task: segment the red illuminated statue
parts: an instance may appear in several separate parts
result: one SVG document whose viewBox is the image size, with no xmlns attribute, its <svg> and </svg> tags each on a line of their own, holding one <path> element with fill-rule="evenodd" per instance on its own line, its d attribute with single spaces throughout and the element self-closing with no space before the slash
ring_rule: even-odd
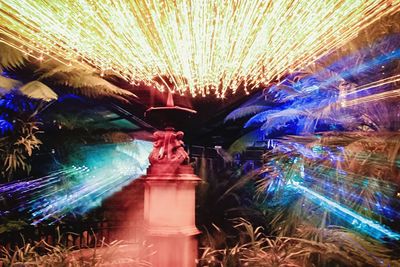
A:
<svg viewBox="0 0 400 267">
<path fill-rule="evenodd" d="M 154 138 L 154 147 L 149 157 L 150 165 L 143 179 L 145 185 L 144 208 L 144 217 L 147 234 L 147 240 L 154 245 L 156 252 L 150 259 L 153 266 L 172 267 L 185 267 L 196 266 L 197 250 L 197 236 L 199 232 L 195 224 L 195 187 L 201 180 L 193 173 L 193 169 L 189 164 L 189 157 L 183 146 L 183 139 L 184 133 L 176 130 L 183 121 L 187 119 L 197 111 L 174 105 L 171 93 L 169 93 L 167 105 L 163 107 L 152 107 L 146 111 L 146 117 L 162 130 L 157 131 L 153 134 Z"/>
<path fill-rule="evenodd" d="M 189 158 L 186 152 L 183 147 L 183 140 L 184 133 L 181 131 L 176 132 L 173 128 L 168 128 L 163 131 L 156 131 L 154 134 L 155 141 L 153 150 L 150 155 L 149 158 L 150 163 L 153 164 L 166 163 L 179 165 Z"/>
</svg>

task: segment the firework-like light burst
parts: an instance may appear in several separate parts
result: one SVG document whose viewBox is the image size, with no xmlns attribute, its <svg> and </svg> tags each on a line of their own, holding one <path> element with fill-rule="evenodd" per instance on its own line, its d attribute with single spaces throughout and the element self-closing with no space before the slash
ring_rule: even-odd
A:
<svg viewBox="0 0 400 267">
<path fill-rule="evenodd" d="M 214 93 L 218 97 L 224 97 L 228 91 L 235 92 L 239 87 L 243 87 L 246 93 L 251 89 L 266 84 L 292 70 L 299 69 L 318 58 L 339 47 L 356 36 L 358 32 L 380 18 L 399 10 L 400 1 L 372 0 L 339 0 L 335 1 L 303 0 L 299 1 L 287 0 L 278 1 L 256 0 L 217 0 L 213 1 L 189 0 L 106 0 L 102 1 L 84 0 L 75 1 L 55 0 L 5 0 L 0 2 L 0 31 L 5 37 L 4 42 L 41 60 L 46 56 L 54 58 L 66 64 L 87 64 L 98 69 L 101 74 L 115 74 L 134 84 L 143 82 L 162 91 L 168 89 L 183 94 L 188 91 L 194 96 Z"/>
</svg>

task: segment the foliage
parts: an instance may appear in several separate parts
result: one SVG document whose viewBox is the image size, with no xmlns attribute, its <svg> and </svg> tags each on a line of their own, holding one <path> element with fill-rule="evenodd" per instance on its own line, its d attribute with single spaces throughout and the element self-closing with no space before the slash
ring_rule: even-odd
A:
<svg viewBox="0 0 400 267">
<path fill-rule="evenodd" d="M 328 132 L 314 136 L 287 136 L 274 140 L 273 148 L 264 154 L 264 164 L 251 181 L 257 192 L 253 200 L 255 206 L 264 213 L 264 222 L 250 220 L 254 227 L 264 226 L 264 232 L 259 228 L 245 242 L 235 237 L 252 232 L 239 227 L 237 234 L 233 233 L 225 226 L 218 228 L 217 234 L 213 229 L 209 229 L 208 242 L 205 246 L 202 261 L 203 266 L 286 266 L 347 266 L 400 266 L 400 261 L 396 256 L 397 243 L 393 244 L 393 249 L 386 241 L 370 238 L 353 225 L 330 210 L 326 206 L 309 200 L 305 194 L 289 186 L 294 183 L 299 183 L 314 191 L 323 195 L 367 218 L 389 225 L 399 230 L 395 223 L 399 218 L 389 210 L 395 209 L 393 197 L 396 191 L 396 186 L 393 182 L 398 183 L 399 132 L 359 132 Z M 236 185 L 224 188 L 228 194 L 233 187 L 236 193 L 243 189 L 243 185 L 249 186 L 249 179 L 239 178 Z M 278 244 L 279 256 L 272 256 L 270 241 Z M 260 237 L 260 232 L 267 233 L 268 237 Z M 278 260 L 274 263 L 269 261 L 270 257 Z M 286 255 L 295 255 L 293 260 Z M 260 242 L 254 243 L 254 239 Z"/>
<path fill-rule="evenodd" d="M 206 229 L 210 234 L 218 236 L 219 232 L 215 230 L 215 225 L 219 225 L 226 233 L 231 234 L 233 229 L 230 220 L 238 217 L 242 217 L 255 223 L 264 220 L 262 211 L 253 199 L 255 193 L 253 183 L 256 178 L 257 170 L 245 174 L 244 169 L 246 168 L 230 164 L 229 168 L 218 171 L 212 171 L 212 166 L 208 165 L 209 161 L 202 159 L 201 170 L 201 177 L 206 181 L 198 186 L 196 200 L 197 198 L 196 223 L 202 229 Z"/>
<path fill-rule="evenodd" d="M 49 101 L 56 100 L 58 96 L 57 95 L 54 91 L 46 85 L 38 81 L 32 81 L 20 87 L 19 90 L 21 93 L 31 98 L 36 99 L 41 99 L 41 100 L 49 102 Z"/>
<path fill-rule="evenodd" d="M 15 88 L 19 87 L 22 85 L 20 81 L 5 77 L 0 75 L 0 95 L 3 95 L 8 92 Z"/>
<path fill-rule="evenodd" d="M 325 131 L 366 131 L 399 130 L 400 120 L 396 107 L 398 100 L 398 94 L 393 91 L 397 89 L 400 66 L 400 54 L 398 45 L 400 37 L 398 21 L 391 21 L 397 27 L 394 34 L 388 30 L 390 34 L 384 37 L 382 32 L 374 34 L 375 38 L 368 38 L 369 33 L 364 32 L 354 41 L 328 56 L 320 59 L 303 69 L 288 74 L 286 78 L 279 82 L 268 86 L 261 95 L 257 94 L 227 116 L 226 120 L 234 120 L 242 118 L 248 118 L 245 128 L 261 131 L 256 141 L 264 141 L 269 138 L 285 134 L 302 135 Z M 244 136 L 243 143 L 248 143 L 246 136 Z M 356 45 L 359 50 L 350 49 Z M 238 146 L 239 139 L 234 145 Z M 365 47 L 360 47 L 362 43 Z"/>
<path fill-rule="evenodd" d="M 229 177 L 221 175 L 204 175 L 207 179 L 208 185 L 200 189 L 206 191 L 201 194 L 200 207 L 204 207 L 198 213 L 201 220 L 197 223 L 203 225 L 206 233 L 201 240 L 202 256 L 199 260 L 199 266 L 400 266 L 400 260 L 395 257 L 397 244 L 390 248 L 387 243 L 370 238 L 363 234 L 343 227 L 336 226 L 344 223 L 324 207 L 310 201 L 298 191 L 289 189 L 285 185 L 302 180 L 301 172 L 314 168 L 313 173 L 325 173 L 330 165 L 333 179 L 356 166 L 352 161 L 358 158 L 354 153 L 369 154 L 364 150 L 355 150 L 351 155 L 349 150 L 335 149 L 338 145 L 345 146 L 364 141 L 366 146 L 374 152 L 378 151 L 392 159 L 397 158 L 397 146 L 393 146 L 396 134 L 376 135 L 374 140 L 382 145 L 368 145 L 368 141 L 373 133 L 358 133 L 326 133 L 322 136 L 288 136 L 279 140 L 274 149 L 264 155 L 264 166 L 246 175 L 241 168 L 231 172 Z M 393 177 L 393 173 L 379 172 L 380 176 L 374 176 L 371 167 L 371 160 L 376 160 L 376 154 L 369 153 L 370 157 L 363 165 L 365 169 L 361 175 L 369 176 L 372 182 L 376 179 L 383 179 L 375 186 L 366 188 L 362 186 L 364 181 L 357 176 L 350 176 L 344 185 L 355 194 L 363 196 L 366 200 L 362 203 L 351 197 L 341 196 L 335 200 L 351 207 L 359 213 L 383 221 L 387 220 L 372 208 L 370 213 L 366 212 L 365 205 L 372 203 L 374 199 L 368 199 L 375 191 L 380 192 L 379 188 L 388 188 L 384 179 L 386 175 Z M 320 190 L 320 183 L 328 178 L 321 177 L 307 186 L 314 190 Z M 340 161 L 342 168 L 337 168 L 333 157 L 348 154 L 347 161 Z M 387 165 L 388 171 L 393 170 L 394 161 Z M 379 200 L 382 205 L 390 199 L 382 197 Z M 239 220 L 234 220 L 235 216 L 244 216 Z M 337 177 L 339 183 L 343 178 Z M 358 174 L 360 170 L 353 169 Z M 379 146 L 387 150 L 379 149 Z"/>
<path fill-rule="evenodd" d="M 54 245 L 49 244 L 43 240 L 37 242 L 33 245 L 29 243 L 25 243 L 20 247 L 16 246 L 13 250 L 5 247 L 0 247 L 0 263 L 6 267 L 38 267 L 47 266 L 52 267 L 57 266 L 64 267 L 79 267 L 102 266 L 110 266 L 122 264 L 129 264 L 129 266 L 147 267 L 152 265 L 145 259 L 153 253 L 151 246 L 144 243 L 138 246 L 138 250 L 143 251 L 135 256 L 118 253 L 126 247 L 122 241 L 114 241 L 108 244 L 102 240 L 99 247 L 90 248 L 69 246 L 69 247 L 61 243 L 61 236 L 59 236 L 58 242 Z"/>
<path fill-rule="evenodd" d="M 208 236 L 208 242 L 207 246 L 202 248 L 203 252 L 198 264 L 201 266 L 278 266 L 286 267 L 309 266 L 320 266 L 325 263 L 328 266 L 400 266 L 400 261 L 390 259 L 387 255 L 387 249 L 376 243 L 367 241 L 353 233 L 340 229 L 329 229 L 324 230 L 324 240 L 312 240 L 307 237 L 302 228 L 303 237 L 271 237 L 265 236 L 261 227 L 254 228 L 249 222 L 243 219 L 237 219 L 235 227 L 238 231 L 239 237 L 235 239 L 236 243 L 229 245 L 228 236 L 224 234 L 225 242 L 221 249 L 217 244 L 212 236 Z"/>
<path fill-rule="evenodd" d="M 4 216 L 1 221 L 0 228 L 0 234 L 2 234 L 6 232 L 16 232 L 24 228 L 27 224 L 26 222 L 20 219 L 16 220 L 5 219 Z"/>
<path fill-rule="evenodd" d="M 57 99 L 57 94 L 48 85 L 60 86 L 61 85 L 66 86 L 68 90 L 79 94 L 93 98 L 112 97 L 127 102 L 130 97 L 137 97 L 127 90 L 118 87 L 109 82 L 98 75 L 93 68 L 83 64 L 66 65 L 52 59 L 37 62 L 20 51 L 0 41 L 0 71 L 2 72 L 0 76 L 0 96 L 9 93 L 15 89 L 20 93 L 34 99 L 40 99 L 46 101 Z M 26 77 L 20 81 L 7 76 L 11 73 L 15 73 L 17 69 L 23 68 L 28 65 L 33 66 L 35 72 L 31 75 L 29 83 L 25 83 Z M 0 39 L 7 39 L 7 37 L 1 34 Z"/>
<path fill-rule="evenodd" d="M 208 235 L 208 242 L 207 246 L 203 248 L 203 252 L 198 264 L 201 266 L 294 266 L 300 266 L 299 258 L 295 258 L 296 254 L 288 253 L 285 247 L 285 241 L 282 239 L 274 240 L 264 236 L 261 227 L 254 228 L 250 223 L 242 219 L 241 219 L 236 223 L 235 227 L 238 231 L 238 241 L 232 246 L 229 245 L 230 242 L 227 235 L 222 233 L 225 239 L 224 245 L 220 248 L 215 240 L 212 236 Z M 221 232 L 223 230 L 216 228 Z"/>
<path fill-rule="evenodd" d="M 22 81 L 17 80 L 10 78 L 8 74 L 5 70 L 12 71 L 23 66 L 28 63 L 28 58 L 25 54 L 18 50 L 0 41 L 0 69 L 1 73 L 0 78 L 0 96 L 11 92 L 15 89 L 19 88 L 19 92 L 31 98 L 36 99 L 40 99 L 45 101 L 49 101 L 57 98 L 57 94 L 51 89 L 44 84 L 38 81 L 33 81 L 28 83 L 24 85 Z M 5 39 L 5 36 L 1 35 L 0 39 Z"/>
<path fill-rule="evenodd" d="M 118 87 L 96 74 L 94 70 L 88 66 L 75 64 L 65 65 L 51 59 L 42 62 L 36 72 L 39 76 L 38 79 L 48 81 L 56 85 L 63 85 L 73 89 L 72 91 L 78 94 L 92 98 L 111 97 L 116 98 L 123 101 L 128 102 L 129 97 L 136 97 L 134 94 L 124 89 Z"/>
<path fill-rule="evenodd" d="M 51 87 L 77 93 L 92 98 L 112 97 L 126 102 L 136 95 L 126 90 L 118 87 L 101 77 L 90 67 L 83 65 L 65 65 L 52 59 L 38 62 L 27 56 L 17 49 L 0 42 L 0 127 L 0 177 L 9 180 L 16 175 L 25 175 L 30 173 L 31 168 L 29 161 L 34 150 L 39 148 L 41 142 L 38 138 L 40 124 L 38 115 L 50 105 L 55 103 L 58 98 L 58 94 Z M 32 69 L 36 70 L 28 78 L 19 72 L 30 73 Z M 6 36 L 1 35 L 0 40 L 5 40 Z"/>
<path fill-rule="evenodd" d="M 26 62 L 27 56 L 16 49 L 0 41 L 0 54 L 1 52 L 0 61 L 0 70 L 12 68 L 17 68 L 21 66 Z M 2 40 L 6 39 L 10 41 L 5 35 L 0 35 L 0 40 Z"/>
<path fill-rule="evenodd" d="M 320 194 L 324 195 L 338 203 L 368 218 L 389 224 L 399 218 L 391 210 L 396 208 L 393 198 L 396 191 L 398 180 L 398 174 L 397 159 L 400 154 L 399 145 L 400 141 L 398 133 L 375 134 L 371 132 L 353 132 L 349 133 L 326 133 L 321 136 L 290 136 L 280 139 L 274 149 L 264 155 L 265 163 L 262 172 L 263 178 L 258 183 L 258 194 L 265 196 L 265 192 L 270 193 L 266 197 L 270 207 L 275 211 L 276 217 L 273 221 L 272 226 L 279 221 L 292 229 L 297 227 L 306 217 L 308 221 L 314 221 L 313 225 L 324 225 L 343 223 L 332 218 L 329 213 L 324 215 L 324 209 L 307 200 L 304 195 L 295 190 L 291 190 L 287 186 L 294 182 L 298 182 Z M 285 235 L 293 234 L 293 231 L 283 231 Z M 278 223 L 276 229 L 284 227 Z M 290 200 L 291 206 L 287 205 L 286 200 Z M 290 221 L 286 223 L 283 218 Z"/>
<path fill-rule="evenodd" d="M 258 169 L 244 176 L 240 168 L 235 172 L 230 173 L 229 179 L 221 175 L 207 176 L 208 186 L 202 189 L 206 191 L 201 194 L 202 198 L 200 205 L 207 209 L 207 213 L 200 211 L 199 216 L 202 220 L 197 223 L 203 225 L 206 233 L 201 239 L 202 255 L 199 261 L 199 266 L 400 266 L 400 260 L 393 257 L 395 252 L 379 241 L 367 237 L 361 234 L 342 227 L 332 226 L 333 222 L 339 223 L 327 211 L 310 202 L 301 194 L 283 189 L 269 192 L 266 197 L 264 194 L 269 187 L 274 187 L 272 173 L 277 170 L 264 165 L 262 173 L 268 173 L 268 179 L 262 177 Z M 286 175 L 283 179 L 299 179 L 295 176 L 300 170 L 296 164 L 287 164 Z M 286 155 L 271 152 L 269 156 L 265 155 L 267 161 L 273 157 L 276 161 L 279 155 L 287 163 L 295 158 L 292 151 Z M 234 219 L 234 217 L 242 215 L 246 218 Z M 258 196 L 254 190 L 259 190 Z"/>
<path fill-rule="evenodd" d="M 39 123 L 36 116 L 39 111 L 44 107 L 41 102 L 27 102 L 23 96 L 8 94 L 0 100 L 0 108 L 1 112 L 0 121 L 2 121 L 9 127 L 2 127 L 0 134 L 0 152 L 1 176 L 10 179 L 12 175 L 18 171 L 22 174 L 31 172 L 30 171 L 29 157 L 31 157 L 34 150 L 39 148 L 42 142 L 38 139 L 39 129 Z"/>
<path fill-rule="evenodd" d="M 378 22 L 342 48 L 304 68 L 288 74 L 286 78 L 265 88 L 261 95 L 257 95 L 229 115 L 226 120 L 248 118 L 245 126 L 251 132 L 232 144 L 231 150 L 236 151 L 241 150 L 251 143 L 257 144 L 265 149 L 264 164 L 259 173 L 259 179 L 256 183 L 258 194 L 266 215 L 270 219 L 267 229 L 268 233 L 278 236 L 296 236 L 301 228 L 316 229 L 308 239 L 321 241 L 328 230 L 338 225 L 361 232 L 358 239 L 367 240 L 366 234 L 372 236 L 384 243 L 381 236 L 365 229 L 355 221 L 335 210 L 338 206 L 362 216 L 370 221 L 389 226 L 396 231 L 400 230 L 395 222 L 399 219 L 397 211 L 399 206 L 396 196 L 399 186 L 399 166 L 398 162 L 400 143 L 399 137 L 400 121 L 397 102 L 398 73 L 400 73 L 400 61 L 399 46 L 400 30 L 398 20 L 400 14 L 395 14 L 389 22 L 385 19 Z M 309 196 L 306 192 L 321 196 L 318 200 Z M 322 197 L 335 205 L 321 203 Z"/>
</svg>

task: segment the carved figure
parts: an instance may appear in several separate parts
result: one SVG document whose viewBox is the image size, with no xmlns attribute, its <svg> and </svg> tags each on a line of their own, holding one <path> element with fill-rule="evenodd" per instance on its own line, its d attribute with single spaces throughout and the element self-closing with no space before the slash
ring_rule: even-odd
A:
<svg viewBox="0 0 400 267">
<path fill-rule="evenodd" d="M 157 131 L 153 134 L 154 138 L 155 136 L 154 147 L 152 151 L 149 156 L 149 160 L 151 164 L 155 164 L 160 163 L 169 164 L 167 163 L 179 165 L 189 158 L 186 152 L 183 147 L 183 141 L 182 141 L 184 134 L 182 131 L 175 132 L 175 131 L 171 129 L 167 129 L 164 131 Z"/>
</svg>

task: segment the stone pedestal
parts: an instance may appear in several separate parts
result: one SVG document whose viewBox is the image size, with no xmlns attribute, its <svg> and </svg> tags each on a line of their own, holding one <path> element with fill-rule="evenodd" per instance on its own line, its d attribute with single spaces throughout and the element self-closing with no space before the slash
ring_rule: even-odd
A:
<svg viewBox="0 0 400 267">
<path fill-rule="evenodd" d="M 156 266 L 177 266 L 196 266 L 195 261 L 197 257 L 197 236 L 199 232 L 195 225 L 195 186 L 201 180 L 193 174 L 171 174 L 165 173 L 165 175 L 149 176 L 145 176 L 145 189 L 144 218 L 147 231 L 147 236 L 150 242 L 155 245 L 156 254 L 152 256 L 151 262 Z"/>
<path fill-rule="evenodd" d="M 187 154 L 182 147 L 182 143 L 178 140 L 183 137 L 183 133 L 169 129 L 166 131 L 162 131 L 154 133 L 156 140 L 155 147 L 149 158 L 151 163 L 146 176 L 142 177 L 145 186 L 144 199 L 144 219 L 147 235 L 147 240 L 154 245 L 155 254 L 150 257 L 150 262 L 156 267 L 185 267 L 196 266 L 197 252 L 198 247 L 197 242 L 197 236 L 200 232 L 195 225 L 195 187 L 202 180 L 194 174 L 191 166 L 185 164 L 188 158 Z"/>
</svg>

